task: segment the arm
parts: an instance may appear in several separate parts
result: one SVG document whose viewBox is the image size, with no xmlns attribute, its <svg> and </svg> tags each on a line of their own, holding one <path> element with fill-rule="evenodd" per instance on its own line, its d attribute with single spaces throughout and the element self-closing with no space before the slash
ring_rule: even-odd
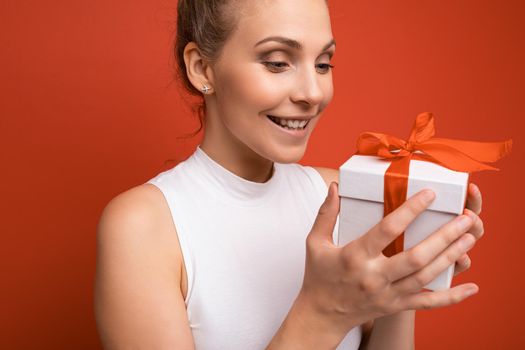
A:
<svg viewBox="0 0 525 350">
<path fill-rule="evenodd" d="M 346 319 L 344 323 L 345 328 L 338 329 L 338 322 L 329 322 L 326 317 L 311 304 L 301 292 L 299 294 L 281 326 L 266 348 L 266 350 L 277 350 L 281 349 L 285 350 L 296 349 L 313 350 L 336 349 L 348 332 L 348 327 L 353 324 L 350 329 L 356 326 L 359 326 L 361 322 Z M 366 322 L 362 325 L 363 335 L 361 345 L 365 344 L 371 329 L 372 322 Z"/>
<path fill-rule="evenodd" d="M 302 288 L 290 313 L 270 345 L 269 349 L 291 349 L 300 348 L 310 339 L 316 341 L 315 334 L 322 338 L 317 340 L 316 348 L 333 350 L 351 329 L 370 320 L 377 320 L 368 345 L 363 340 L 361 349 L 375 346 L 383 348 L 385 344 L 403 347 L 413 342 L 413 322 L 408 322 L 402 317 L 410 314 L 407 310 L 429 309 L 457 304 L 475 293 L 478 287 L 471 283 L 457 285 L 447 290 L 431 292 L 420 292 L 438 273 L 455 261 L 459 260 L 475 243 L 473 239 L 480 233 L 466 231 L 478 226 L 469 214 L 462 215 L 446 224 L 432 235 L 414 247 L 389 258 L 382 254 L 383 249 L 418 216 L 426 210 L 435 197 L 431 190 L 423 190 L 410 197 L 398 208 L 384 218 L 358 239 L 338 248 L 333 244 L 332 234 L 340 208 L 337 182 L 329 184 L 326 198 L 320 207 L 315 221 L 306 240 L 305 274 Z M 403 333 L 407 330 L 412 334 L 407 337 Z M 314 345 L 308 344 L 307 350 Z"/>
<path fill-rule="evenodd" d="M 375 320 L 371 320 L 361 325 L 362 327 L 362 337 L 359 349 L 357 350 L 365 350 L 367 349 L 371 334 L 374 326 Z"/>
<path fill-rule="evenodd" d="M 409 310 L 386 316 L 370 321 L 363 325 L 363 335 L 360 350 L 399 349 L 414 349 L 414 335 L 415 311 Z M 315 167 L 325 181 L 328 186 L 332 181 L 339 182 L 339 170 L 335 169 L 319 167 Z"/>
<path fill-rule="evenodd" d="M 181 262 L 180 249 L 169 210 L 161 192 L 152 185 L 142 185 L 123 193 L 111 200 L 104 210 L 99 222 L 97 240 L 97 263 L 94 304 L 97 326 L 104 349 L 194 349 L 193 340 L 189 326 L 180 286 L 181 276 Z"/>
<path fill-rule="evenodd" d="M 369 350 L 395 349 L 404 350 L 410 350 L 415 348 L 414 342 L 415 310 L 407 310 L 375 319 L 373 329 L 368 343 L 364 349 Z"/>
<path fill-rule="evenodd" d="M 336 329 L 333 324 L 323 323 L 323 317 L 312 308 L 311 304 L 305 301 L 299 294 L 283 323 L 265 350 L 293 350 L 297 349 L 306 350 L 335 350 L 347 333 Z"/>
<path fill-rule="evenodd" d="M 407 310 L 378 318 L 363 325 L 363 338 L 361 343 L 360 350 L 402 349 L 414 349 L 415 319 L 416 310 Z M 473 184 L 469 184 L 465 214 L 469 215 L 473 221 L 474 225 L 469 232 L 477 239 L 481 238 L 484 232 L 483 228 L 483 224 L 478 215 L 480 214 L 482 206 L 482 196 L 477 186 Z M 339 182 L 339 172 L 337 169 L 323 168 L 316 168 L 328 185 L 333 181 Z M 467 270 L 470 265 L 470 259 L 466 253 L 456 262 L 455 275 Z"/>
<path fill-rule="evenodd" d="M 414 349 L 415 345 L 413 340 L 414 336 L 415 318 L 416 310 L 408 310 L 395 314 L 386 316 L 376 319 L 374 328 L 371 334 L 369 344 L 365 350 L 396 349 Z M 469 215 L 475 223 L 470 232 L 478 239 L 484 234 L 483 225 L 478 216 L 482 208 L 482 197 L 478 187 L 474 184 L 470 184 L 468 190 L 466 208 L 465 213 Z M 456 262 L 454 277 L 470 267 L 470 260 L 466 252 L 461 259 Z"/>
</svg>

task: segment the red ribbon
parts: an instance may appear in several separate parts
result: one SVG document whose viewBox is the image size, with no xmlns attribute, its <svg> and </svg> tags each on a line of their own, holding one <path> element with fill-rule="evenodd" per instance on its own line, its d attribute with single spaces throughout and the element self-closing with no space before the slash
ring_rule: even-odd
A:
<svg viewBox="0 0 525 350">
<path fill-rule="evenodd" d="M 486 170 L 500 170 L 482 162 L 494 162 L 510 153 L 512 146 L 512 139 L 500 142 L 479 142 L 438 138 L 434 138 L 435 131 L 433 114 L 425 111 L 417 116 L 408 141 L 389 135 L 379 133 L 367 132 L 361 134 L 358 139 L 356 154 L 378 156 L 391 161 L 384 178 L 384 211 L 383 216 L 387 215 L 406 201 L 409 173 L 409 166 L 411 158 L 435 163 L 452 170 L 464 172 L 472 172 Z M 384 249 L 383 253 L 387 256 L 391 256 L 402 251 L 404 246 L 404 232 Z M 413 153 L 417 151 L 424 153 Z"/>
</svg>

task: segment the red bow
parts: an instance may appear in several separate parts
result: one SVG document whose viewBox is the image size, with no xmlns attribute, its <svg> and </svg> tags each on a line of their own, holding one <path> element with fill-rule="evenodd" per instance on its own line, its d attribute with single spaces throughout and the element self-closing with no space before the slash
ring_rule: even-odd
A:
<svg viewBox="0 0 525 350">
<path fill-rule="evenodd" d="M 401 205 L 406 199 L 408 183 L 410 159 L 414 159 L 432 162 L 456 171 L 471 172 L 486 170 L 500 170 L 482 162 L 494 162 L 510 153 L 512 146 L 512 139 L 501 142 L 479 142 L 438 138 L 433 138 L 435 131 L 433 113 L 425 112 L 417 116 L 408 141 L 389 135 L 379 133 L 367 132 L 361 134 L 358 139 L 356 154 L 378 156 L 390 160 L 391 163 L 385 174 L 384 181 L 384 217 Z M 403 251 L 404 232 L 398 238 L 389 245 L 383 252 L 387 257 Z M 418 151 L 423 153 L 414 153 Z"/>
</svg>

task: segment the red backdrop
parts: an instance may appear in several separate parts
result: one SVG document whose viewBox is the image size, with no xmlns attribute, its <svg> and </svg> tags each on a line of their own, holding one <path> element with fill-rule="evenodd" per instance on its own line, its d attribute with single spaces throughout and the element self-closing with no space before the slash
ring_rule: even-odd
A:
<svg viewBox="0 0 525 350">
<path fill-rule="evenodd" d="M 117 194 L 142 183 L 173 164 L 164 164 L 165 159 L 188 157 L 201 137 L 184 140 L 175 138 L 195 129 L 198 125 L 171 82 L 172 73 L 171 42 L 174 29 L 176 1 L 25 1 L 5 0 L 0 3 L 0 131 L 2 243 L 0 252 L 2 273 L 0 328 L 0 349 L 99 349 L 92 308 L 96 226 L 104 205 Z M 519 98 L 525 97 L 525 26 L 525 8 L 522 1 L 476 0 L 451 0 L 355 1 L 331 0 L 333 31 L 338 44 L 334 72 L 335 95 L 311 139 L 303 164 L 337 167 L 355 151 L 355 140 L 362 131 L 382 131 L 406 138 L 416 115 L 426 110 L 435 114 L 438 137 L 491 141 L 514 138 L 512 155 L 496 164 L 502 171 L 476 173 L 472 177 L 484 194 L 483 214 L 486 235 L 471 252 L 473 266 L 453 283 L 473 281 L 480 285 L 480 294 L 454 307 L 417 312 L 416 339 L 418 349 L 512 349 L 525 342 L 522 321 L 525 309 L 522 247 L 525 243 L 520 215 L 524 192 L 520 180 L 523 170 L 524 112 Z"/>
</svg>

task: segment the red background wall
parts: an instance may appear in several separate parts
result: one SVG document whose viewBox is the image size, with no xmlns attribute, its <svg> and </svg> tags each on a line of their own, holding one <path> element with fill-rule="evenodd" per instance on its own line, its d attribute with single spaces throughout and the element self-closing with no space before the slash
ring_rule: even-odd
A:
<svg viewBox="0 0 525 350">
<path fill-rule="evenodd" d="M 99 349 L 92 308 L 96 226 L 103 206 L 117 194 L 142 183 L 173 164 L 163 164 L 166 159 L 188 157 L 201 137 L 184 140 L 175 138 L 195 129 L 198 125 L 171 82 L 170 46 L 174 27 L 176 2 L 167 0 L 145 1 L 25 1 L 5 0 L 0 3 L 0 134 L 2 242 L 0 249 L 2 275 L 0 326 L 0 349 Z M 495 165 L 502 171 L 476 173 L 471 178 L 482 190 L 484 201 L 483 214 L 486 234 L 471 253 L 473 268 L 456 278 L 454 283 L 473 281 L 480 285 L 480 294 L 454 307 L 417 312 L 416 340 L 418 349 L 514 349 L 525 342 L 522 322 L 525 309 L 523 263 L 522 187 L 524 126 L 522 101 L 525 96 L 525 10 L 522 0 L 453 0 L 353 1 L 331 0 L 333 31 L 338 44 L 334 72 L 335 96 L 312 138 L 302 164 L 337 167 L 355 151 L 355 140 L 362 131 L 382 131 L 406 138 L 416 115 L 426 110 L 435 113 L 438 137 L 487 141 L 514 138 L 513 154 Z"/>
</svg>

